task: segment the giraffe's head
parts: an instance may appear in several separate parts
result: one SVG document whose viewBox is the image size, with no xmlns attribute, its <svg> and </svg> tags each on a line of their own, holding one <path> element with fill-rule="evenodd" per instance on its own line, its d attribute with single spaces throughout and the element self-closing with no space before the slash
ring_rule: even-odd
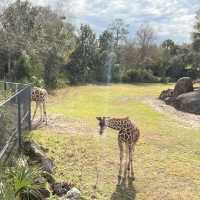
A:
<svg viewBox="0 0 200 200">
<path fill-rule="evenodd" d="M 107 129 L 108 123 L 108 119 L 110 118 L 106 117 L 97 117 L 95 118 L 99 121 L 100 131 L 99 130 L 100 135 L 102 135 L 105 129 L 106 127 Z"/>
</svg>

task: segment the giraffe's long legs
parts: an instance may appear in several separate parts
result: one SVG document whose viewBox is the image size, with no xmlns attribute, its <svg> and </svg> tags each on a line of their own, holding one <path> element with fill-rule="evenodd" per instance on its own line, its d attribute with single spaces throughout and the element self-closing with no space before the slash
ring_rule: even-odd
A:
<svg viewBox="0 0 200 200">
<path fill-rule="evenodd" d="M 125 181 L 127 177 L 128 163 L 128 158 L 129 152 L 128 154 L 129 148 L 128 150 L 128 145 L 129 144 L 125 143 L 125 149 L 126 147 L 125 154 L 125 162 L 124 173 L 124 177 Z"/>
<path fill-rule="evenodd" d="M 132 157 L 133 153 L 132 155 L 134 148 L 134 144 L 129 144 L 129 161 L 128 168 L 129 176 L 128 174 L 129 178 L 133 178 L 134 179 L 133 164 L 133 158 Z"/>
<path fill-rule="evenodd" d="M 46 108 L 46 104 L 47 103 L 43 102 L 43 108 L 44 116 L 43 123 L 45 120 L 46 124 L 47 126 L 47 117 Z"/>
<path fill-rule="evenodd" d="M 43 104 L 39 103 L 40 111 L 40 121 L 44 120 L 43 119 L 43 112 L 42 105 Z"/>
<path fill-rule="evenodd" d="M 133 154 L 135 149 L 135 145 L 133 143 L 132 148 L 130 153 L 130 157 L 131 169 L 131 176 L 133 180 L 135 179 L 134 176 L 133 163 Z"/>
<path fill-rule="evenodd" d="M 120 153 L 120 165 L 118 177 L 118 183 L 119 185 L 121 180 L 122 174 L 122 165 L 124 152 L 123 151 L 123 144 L 119 137 L 118 138 L 118 142 Z"/>
<path fill-rule="evenodd" d="M 36 105 L 34 113 L 32 118 L 32 122 L 34 120 L 36 113 L 38 109 L 38 105 L 39 107 L 38 102 L 36 102 Z"/>
</svg>

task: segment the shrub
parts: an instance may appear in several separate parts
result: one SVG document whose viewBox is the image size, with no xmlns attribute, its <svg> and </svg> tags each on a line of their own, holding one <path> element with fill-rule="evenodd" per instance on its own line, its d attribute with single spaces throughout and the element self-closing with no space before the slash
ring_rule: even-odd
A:
<svg viewBox="0 0 200 200">
<path fill-rule="evenodd" d="M 40 87 L 44 87 L 44 80 L 35 76 L 32 76 L 31 79 L 31 83 L 35 86 Z"/>
<path fill-rule="evenodd" d="M 0 199 L 4 199 L 29 200 L 41 200 L 42 196 L 40 192 L 40 189 L 45 188 L 45 183 L 39 183 L 35 181 L 39 178 L 40 178 L 40 174 L 41 174 L 39 169 L 31 167 L 29 167 L 25 159 L 21 158 L 20 158 L 14 167 L 9 167 L 6 169 L 4 174 L 0 174 L 1 181 L 0 184 Z M 9 193 L 9 198 L 6 198 L 8 197 L 8 193 Z M 14 196 L 14 198 L 10 198 L 12 196 Z"/>
<path fill-rule="evenodd" d="M 161 83 L 169 83 L 171 81 L 170 77 L 162 77 L 160 80 Z"/>
<path fill-rule="evenodd" d="M 159 78 L 153 75 L 152 71 L 151 70 L 141 69 L 130 69 L 132 70 L 128 70 L 125 74 L 122 79 L 125 82 L 130 82 L 128 83 L 133 82 L 159 82 Z"/>
</svg>

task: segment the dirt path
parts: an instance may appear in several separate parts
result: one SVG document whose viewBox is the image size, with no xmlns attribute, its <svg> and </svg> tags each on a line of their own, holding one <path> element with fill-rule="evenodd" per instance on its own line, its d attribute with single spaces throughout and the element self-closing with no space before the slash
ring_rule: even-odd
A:
<svg viewBox="0 0 200 200">
<path fill-rule="evenodd" d="M 156 97 L 143 97 L 141 100 L 145 103 L 149 105 L 154 108 L 157 112 L 166 113 L 170 115 L 171 115 L 172 119 L 176 120 L 177 122 L 181 123 L 182 126 L 189 128 L 200 128 L 200 115 L 193 114 L 180 111 L 177 110 L 173 107 L 166 104 L 165 103 L 165 102 L 155 98 Z"/>
<path fill-rule="evenodd" d="M 169 115 L 172 120 L 174 120 L 180 124 L 178 125 L 180 125 L 186 128 L 200 128 L 200 115 L 193 114 L 184 112 L 177 110 L 173 107 L 168 105 L 163 101 L 158 99 L 158 98 L 150 96 L 140 96 L 136 97 L 124 97 L 119 101 L 124 101 L 124 102 L 128 100 L 137 100 L 149 105 L 150 106 L 156 111 L 160 113 L 163 113 Z"/>
<path fill-rule="evenodd" d="M 35 120 L 32 125 L 33 127 L 33 129 L 46 129 L 54 131 L 58 133 L 67 133 L 74 134 L 79 133 L 86 134 L 94 132 L 97 133 L 98 130 L 93 128 L 89 128 L 92 127 L 85 121 L 81 120 L 77 120 L 67 119 L 64 115 L 58 114 L 52 114 L 48 115 L 48 124 L 46 125 L 38 119 Z"/>
</svg>

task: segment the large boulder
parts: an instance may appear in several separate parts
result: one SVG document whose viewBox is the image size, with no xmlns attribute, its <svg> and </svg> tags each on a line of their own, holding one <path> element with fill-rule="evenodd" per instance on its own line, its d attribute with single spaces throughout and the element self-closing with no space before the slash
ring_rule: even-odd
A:
<svg viewBox="0 0 200 200">
<path fill-rule="evenodd" d="M 194 90 L 196 91 L 185 93 L 180 95 L 176 98 L 176 102 L 174 106 L 178 109 L 183 111 L 192 113 L 196 114 L 200 114 L 200 90 Z"/>
<path fill-rule="evenodd" d="M 181 94 L 193 91 L 193 83 L 191 78 L 189 77 L 183 77 L 179 79 L 176 83 L 174 90 L 174 95 L 177 96 L 181 95 Z"/>
</svg>

